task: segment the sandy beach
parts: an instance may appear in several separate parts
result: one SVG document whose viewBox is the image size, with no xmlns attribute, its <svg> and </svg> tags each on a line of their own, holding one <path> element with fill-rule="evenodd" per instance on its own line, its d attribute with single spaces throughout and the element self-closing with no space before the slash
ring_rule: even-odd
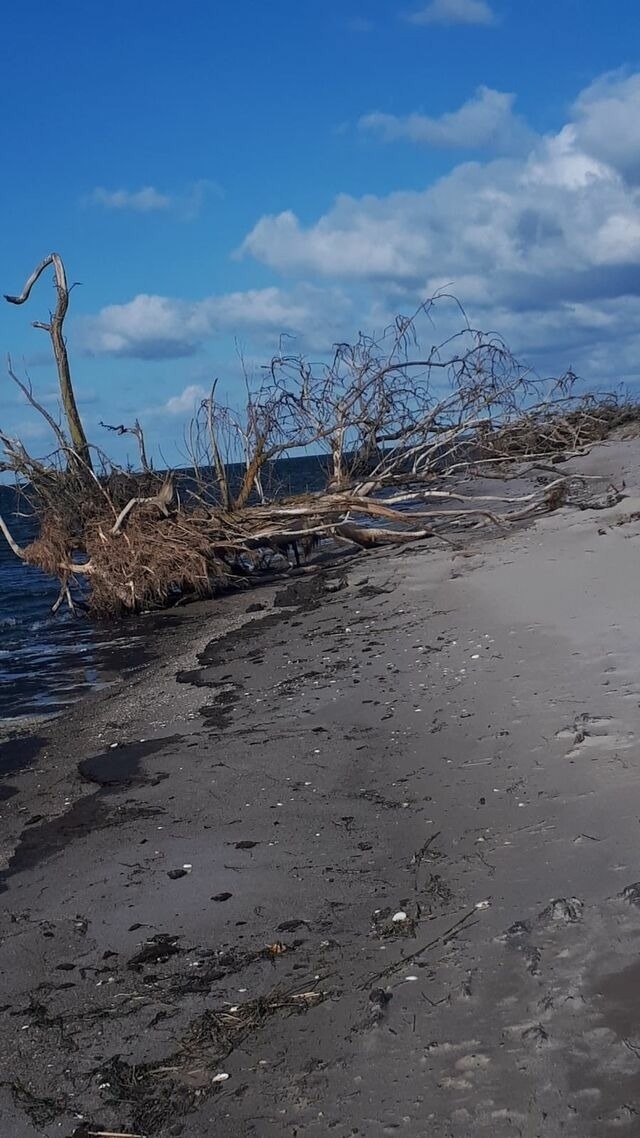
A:
<svg viewBox="0 0 640 1138">
<path fill-rule="evenodd" d="M 619 504 L 601 509 L 564 508 L 505 536 L 460 535 L 456 551 L 427 542 L 401 551 L 368 553 L 281 585 L 186 609 L 157 634 L 156 658 L 37 734 L 3 745 L 14 769 L 1 788 L 2 892 L 0 1133 L 10 1138 L 113 1132 L 157 1138 L 254 1138 L 405 1135 L 409 1138 L 601 1138 L 640 1132 L 640 573 L 640 440 L 604 444 L 561 467 L 625 488 Z"/>
</svg>

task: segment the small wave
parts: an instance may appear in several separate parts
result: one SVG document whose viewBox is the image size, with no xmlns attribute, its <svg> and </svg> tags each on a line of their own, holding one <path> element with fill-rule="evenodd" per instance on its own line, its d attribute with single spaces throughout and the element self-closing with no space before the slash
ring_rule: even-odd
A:
<svg viewBox="0 0 640 1138">
<path fill-rule="evenodd" d="M 5 618 L 0 618 L 0 630 L 5 629 L 10 629 L 18 627 L 18 619 L 15 617 L 7 617 Z"/>
<path fill-rule="evenodd" d="M 49 619 L 36 619 L 29 623 L 28 628 L 28 632 L 33 632 L 38 631 L 44 628 L 48 629 L 52 627 L 52 621 Z"/>
</svg>

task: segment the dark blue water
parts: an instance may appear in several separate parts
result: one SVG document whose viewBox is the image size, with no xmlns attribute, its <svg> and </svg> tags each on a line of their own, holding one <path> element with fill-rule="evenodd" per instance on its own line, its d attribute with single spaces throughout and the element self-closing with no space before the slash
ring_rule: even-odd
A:
<svg viewBox="0 0 640 1138">
<path fill-rule="evenodd" d="M 0 533 L 0 720 L 55 714 L 98 685 L 108 682 L 111 675 L 142 655 L 148 620 L 134 618 L 112 625 L 99 625 L 82 616 L 74 617 L 64 606 L 54 616 L 50 610 L 58 595 L 58 585 L 35 568 L 26 567 L 13 553 Z M 276 495 L 320 488 L 324 481 L 323 466 L 317 458 L 300 458 L 276 463 L 265 480 L 265 490 Z M 25 545 L 36 536 L 36 528 L 31 517 L 17 515 L 20 505 L 12 488 L 0 485 L 0 511 L 19 544 Z"/>
<path fill-rule="evenodd" d="M 116 664 L 117 653 L 131 652 L 140 640 L 139 632 L 133 627 L 101 628 L 82 618 L 75 618 L 66 609 L 53 616 L 51 609 L 58 593 L 57 584 L 36 569 L 23 566 L 0 534 L 0 720 L 56 713 L 97 685 Z M 35 536 L 36 530 L 31 518 L 16 515 L 16 498 L 12 490 L 0 485 L 0 510 L 18 542 L 25 545 Z"/>
</svg>

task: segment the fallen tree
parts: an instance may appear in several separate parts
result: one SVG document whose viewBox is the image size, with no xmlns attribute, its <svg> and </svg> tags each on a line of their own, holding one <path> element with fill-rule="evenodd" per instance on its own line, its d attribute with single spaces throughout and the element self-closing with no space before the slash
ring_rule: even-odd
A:
<svg viewBox="0 0 640 1138">
<path fill-rule="evenodd" d="M 409 317 L 399 317 L 376 338 L 360 334 L 355 344 L 336 344 L 331 359 L 314 365 L 305 356 L 275 356 L 256 384 L 246 377 L 246 403 L 241 410 L 218 401 L 216 383 L 198 411 L 188 431 L 189 470 L 158 474 L 148 459 L 141 425 L 103 427 L 135 436 L 140 450 L 140 471 L 124 470 L 87 439 L 77 408 L 63 331 L 70 295 L 62 259 L 53 253 L 36 268 L 19 296 L 5 298 L 16 305 L 27 301 L 34 283 L 49 265 L 55 269 L 56 307 L 49 323 L 35 323 L 50 333 L 58 374 L 63 418 L 55 420 L 34 395 L 29 378 L 20 379 L 9 360 L 9 376 L 50 429 L 54 448 L 46 457 L 33 458 L 22 442 L 0 429 L 1 470 L 12 473 L 38 523 L 38 538 L 21 548 L 2 517 L 0 528 L 16 556 L 61 582 L 56 607 L 81 592 L 90 610 L 107 616 L 165 605 L 185 596 L 209 596 L 263 573 L 273 551 L 329 539 L 363 548 L 430 539 L 448 542 L 466 527 L 495 526 L 502 530 L 536 513 L 556 508 L 577 490 L 575 477 L 558 477 L 551 465 L 538 491 L 521 497 L 466 493 L 478 473 L 489 474 L 510 464 L 554 462 L 583 450 L 625 421 L 638 417 L 638 407 L 621 397 L 576 396 L 576 376 L 542 382 L 517 361 L 500 338 L 468 327 L 424 353 L 420 347 L 420 325 L 445 298 L 438 294 Z M 312 453 L 325 453 L 326 484 L 322 490 L 283 499 L 268 485 L 277 460 Z"/>
</svg>

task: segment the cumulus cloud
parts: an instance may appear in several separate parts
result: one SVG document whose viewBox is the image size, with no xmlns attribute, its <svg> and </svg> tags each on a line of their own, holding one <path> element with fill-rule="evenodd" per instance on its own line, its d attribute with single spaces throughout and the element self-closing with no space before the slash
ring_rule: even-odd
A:
<svg viewBox="0 0 640 1138">
<path fill-rule="evenodd" d="M 446 25 L 472 25 L 489 26 L 496 23 L 496 17 L 489 3 L 485 0 L 433 0 L 429 4 L 408 16 L 410 22 L 421 25 L 431 25 L 435 24 Z"/>
<path fill-rule="evenodd" d="M 577 151 L 571 132 L 564 132 L 538 146 L 524 162 L 501 159 L 486 164 L 466 163 L 424 191 L 395 193 L 383 198 L 339 198 L 332 210 L 312 225 L 304 228 L 292 212 L 263 218 L 245 240 L 243 249 L 278 270 L 314 272 L 330 277 L 396 281 L 409 288 L 436 278 L 477 280 L 476 291 L 528 296 L 548 289 L 550 294 L 589 273 L 592 289 L 603 288 L 605 267 L 640 263 L 639 204 L 637 195 L 610 167 Z"/>
<path fill-rule="evenodd" d="M 195 353 L 202 338 L 202 329 L 193 305 L 161 296 L 140 294 L 128 303 L 104 307 L 96 316 L 84 318 L 80 324 L 81 346 L 87 355 L 107 355 L 151 360 L 155 359 L 187 357 Z"/>
<path fill-rule="evenodd" d="M 207 339 L 221 334 L 246 333 L 262 336 L 273 346 L 282 332 L 302 337 L 308 346 L 330 346 L 331 329 L 344 328 L 345 318 L 350 311 L 350 302 L 341 290 L 301 284 L 289 291 L 274 287 L 237 292 L 188 301 L 161 296 L 141 294 L 124 304 L 107 306 L 94 316 L 84 318 L 80 325 L 80 346 L 87 355 L 106 355 L 151 360 L 189 357 L 196 353 Z"/>
<path fill-rule="evenodd" d="M 532 144 L 533 134 L 521 118 L 514 113 L 515 95 L 480 86 L 472 97 L 457 110 L 435 117 L 417 113 L 399 116 L 377 112 L 363 116 L 359 121 L 359 127 L 363 130 L 375 133 L 384 141 L 406 140 L 426 146 L 443 148 L 490 149 L 502 153 L 517 152 Z"/>
<path fill-rule="evenodd" d="M 636 183 L 640 181 L 640 74 L 624 75 L 618 72 L 605 75 L 592 84 L 582 92 L 574 105 L 576 143 L 587 153 L 612 167 L 628 179 Z"/>
<path fill-rule="evenodd" d="M 640 74 L 599 79 L 578 97 L 565 124 L 554 134 L 534 139 L 525 154 L 461 164 L 425 189 L 356 198 L 342 194 L 325 214 L 305 226 L 291 210 L 261 218 L 244 240 L 240 251 L 283 273 L 321 276 L 368 292 L 378 322 L 447 284 L 460 297 L 475 321 L 506 331 L 517 345 L 544 353 L 549 344 L 582 345 L 582 358 L 594 372 L 607 361 L 592 345 L 604 343 L 618 351 L 622 372 L 632 359 L 630 332 L 616 317 L 618 302 L 632 297 L 635 306 L 619 309 L 640 314 L 640 205 Z"/>
<path fill-rule="evenodd" d="M 341 194 L 332 210 L 312 226 L 304 228 L 295 214 L 289 210 L 276 215 L 267 215 L 260 220 L 241 245 L 237 255 L 249 254 L 271 267 L 282 271 L 311 272 L 330 277 L 368 280 L 411 277 L 417 259 L 427 255 L 428 247 L 423 235 L 407 228 L 400 200 L 414 196 L 410 194 L 394 194 L 385 200 L 370 196 L 358 200 Z"/>
<path fill-rule="evenodd" d="M 168 399 L 164 405 L 162 411 L 172 416 L 183 416 L 187 414 L 193 413 L 196 408 L 208 394 L 202 386 L 193 384 L 185 387 L 181 393 Z"/>
<path fill-rule="evenodd" d="M 581 92 L 560 128 L 546 137 L 529 136 L 525 150 L 460 164 L 428 187 L 376 196 L 339 195 L 328 210 L 307 224 L 291 209 L 259 219 L 238 250 L 238 256 L 256 259 L 285 278 L 281 284 L 190 301 L 143 294 L 86 319 L 81 330 L 84 349 L 96 354 L 151 359 L 194 355 L 213 337 L 245 334 L 258 355 L 267 354 L 282 332 L 296 336 L 296 350 L 321 350 L 336 339 L 351 337 L 358 328 L 379 329 L 397 312 L 406 311 L 444 286 L 460 298 L 475 326 L 496 328 L 532 362 L 552 372 L 570 365 L 593 380 L 638 379 L 640 348 L 640 288 L 640 73 L 605 75 Z M 473 134 L 467 115 L 475 113 L 475 135 L 485 129 L 485 138 L 515 116 L 511 97 L 484 89 L 449 116 L 421 116 L 362 123 L 365 128 L 405 137 L 410 119 L 412 136 L 431 145 L 457 140 L 462 146 Z"/>
</svg>

